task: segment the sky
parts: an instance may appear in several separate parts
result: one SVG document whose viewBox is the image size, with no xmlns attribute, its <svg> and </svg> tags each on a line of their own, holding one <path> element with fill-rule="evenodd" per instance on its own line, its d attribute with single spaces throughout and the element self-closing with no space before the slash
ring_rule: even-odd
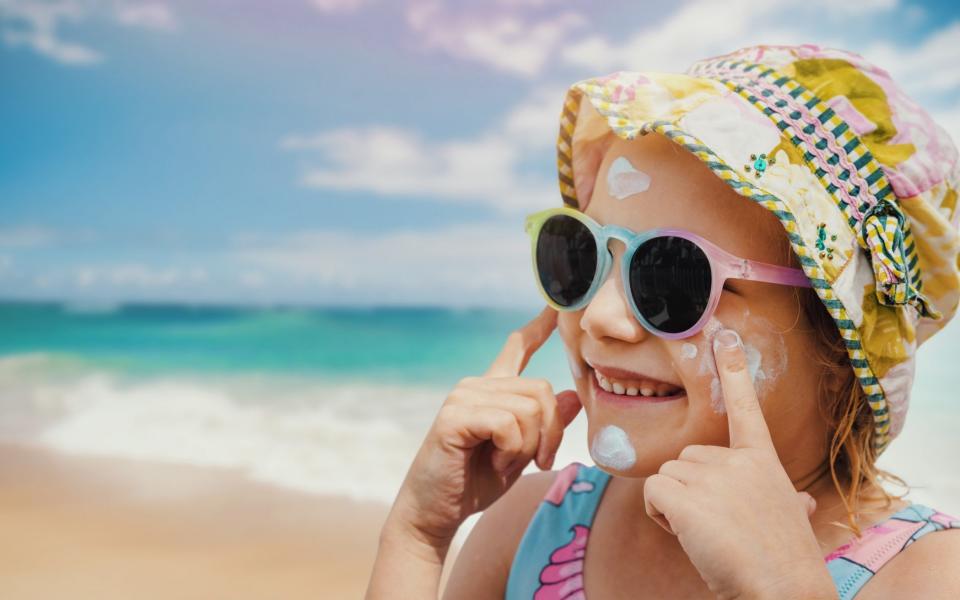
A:
<svg viewBox="0 0 960 600">
<path fill-rule="evenodd" d="M 494 0 L 455 3 L 432 0 L 284 0 L 268 1 L 0 0 L 0 300 L 57 300 L 94 305 L 133 301 L 244 304 L 498 306 L 540 306 L 522 220 L 529 212 L 561 204 L 555 176 L 555 143 L 563 92 L 575 81 L 620 70 L 682 71 L 694 61 L 757 43 L 813 43 L 856 51 L 885 69 L 959 141 L 960 135 L 960 4 L 883 0 L 837 3 L 828 0 L 620 1 Z"/>
</svg>

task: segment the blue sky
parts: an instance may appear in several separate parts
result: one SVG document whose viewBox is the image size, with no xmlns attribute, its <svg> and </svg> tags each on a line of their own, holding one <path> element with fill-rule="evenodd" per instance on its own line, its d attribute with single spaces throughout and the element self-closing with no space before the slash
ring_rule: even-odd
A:
<svg viewBox="0 0 960 600">
<path fill-rule="evenodd" d="M 112 303 L 131 300 L 250 303 L 353 304 L 539 305 L 521 223 L 524 213 L 559 203 L 554 174 L 556 121 L 565 88 L 577 80 L 618 70 L 682 70 L 693 60 L 756 43 L 817 43 L 855 50 L 886 69 L 956 137 L 960 139 L 960 11 L 950 3 L 867 0 L 839 9 L 826 0 L 659 3 L 520 0 L 456 3 L 431 0 L 142 1 L 122 0 L 0 1 L 0 298 Z"/>
</svg>

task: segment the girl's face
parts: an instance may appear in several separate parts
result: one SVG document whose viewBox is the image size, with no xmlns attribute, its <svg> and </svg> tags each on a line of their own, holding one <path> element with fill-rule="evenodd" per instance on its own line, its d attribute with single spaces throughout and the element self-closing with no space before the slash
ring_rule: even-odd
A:
<svg viewBox="0 0 960 600">
<path fill-rule="evenodd" d="M 636 320 L 624 295 L 619 266 L 625 246 L 615 239 L 607 246 L 615 261 L 608 277 L 589 304 L 577 312 L 560 312 L 557 326 L 570 354 L 575 380 L 589 423 L 588 440 L 593 461 L 610 473 L 642 478 L 657 471 L 662 463 L 675 457 L 689 444 L 728 445 L 728 426 L 712 351 L 712 337 L 724 326 L 740 333 L 763 411 L 781 459 L 786 468 L 792 453 L 819 456 L 825 433 L 817 407 L 819 369 L 810 363 L 815 337 L 801 310 L 795 287 L 729 279 L 710 323 L 696 336 L 671 342 L 651 334 Z M 696 157 L 659 134 L 649 134 L 630 141 L 617 139 L 596 151 L 596 175 L 589 195 L 589 175 L 577 181 L 579 197 L 589 199 L 581 210 L 601 224 L 617 224 L 637 231 L 665 227 L 683 228 L 702 236 L 740 257 L 796 268 L 783 228 L 772 213 L 733 191 Z M 655 401 L 622 398 L 618 401 L 604 400 L 597 392 L 597 374 L 593 366 L 614 368 L 638 373 L 632 377 L 608 378 L 609 383 L 662 395 L 671 399 Z"/>
</svg>

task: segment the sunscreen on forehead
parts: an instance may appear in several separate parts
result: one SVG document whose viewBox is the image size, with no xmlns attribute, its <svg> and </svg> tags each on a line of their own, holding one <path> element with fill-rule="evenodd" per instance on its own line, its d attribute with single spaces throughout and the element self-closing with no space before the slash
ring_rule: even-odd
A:
<svg viewBox="0 0 960 600">
<path fill-rule="evenodd" d="M 649 187 L 651 180 L 649 175 L 635 168 L 626 157 L 618 156 L 610 166 L 607 173 L 607 183 L 608 193 L 620 201 L 630 196 L 646 191 Z"/>
</svg>

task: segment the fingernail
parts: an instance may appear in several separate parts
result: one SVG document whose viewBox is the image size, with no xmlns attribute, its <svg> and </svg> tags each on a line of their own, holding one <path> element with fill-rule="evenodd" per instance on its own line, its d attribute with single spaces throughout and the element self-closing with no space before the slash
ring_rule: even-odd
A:
<svg viewBox="0 0 960 600">
<path fill-rule="evenodd" d="M 713 344 L 715 350 L 722 348 L 727 349 L 733 348 L 741 346 L 741 341 L 740 337 L 736 331 L 728 329 L 723 329 L 715 336 Z"/>
</svg>

